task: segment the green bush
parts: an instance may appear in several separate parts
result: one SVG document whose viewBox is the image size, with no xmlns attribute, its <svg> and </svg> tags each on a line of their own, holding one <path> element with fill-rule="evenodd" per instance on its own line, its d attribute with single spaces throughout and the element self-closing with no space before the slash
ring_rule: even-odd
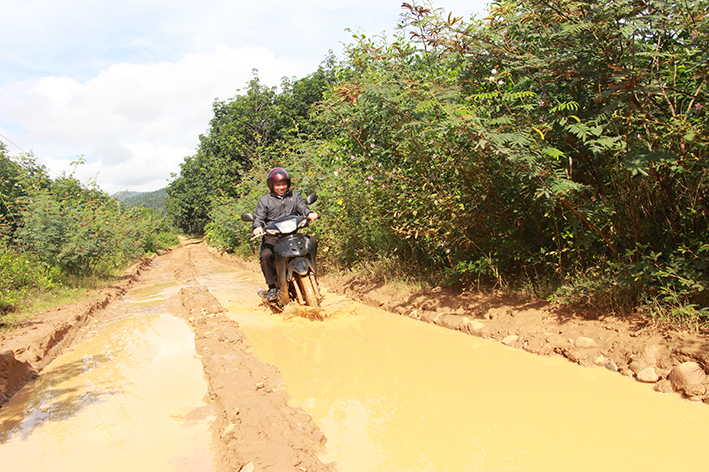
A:
<svg viewBox="0 0 709 472">
<path fill-rule="evenodd" d="M 209 213 L 211 221 L 206 225 L 205 232 L 205 238 L 210 245 L 226 252 L 234 252 L 240 245 L 245 244 L 249 240 L 251 225 L 247 223 L 242 222 L 240 218 L 241 213 L 248 211 L 253 213 L 254 209 L 245 209 L 244 205 L 233 199 L 227 198 L 223 198 L 213 202 Z"/>
<path fill-rule="evenodd" d="M 15 310 L 27 302 L 32 293 L 53 290 L 57 284 L 56 279 L 58 274 L 50 270 L 43 264 L 35 258 L 26 254 L 19 254 L 2 247 L 0 251 L 0 325 L 2 316 Z"/>
<path fill-rule="evenodd" d="M 46 265 L 59 267 L 62 272 L 73 276 L 80 275 L 106 274 L 149 252 L 156 252 L 178 242 L 166 218 L 150 209 L 136 207 L 126 211 L 119 201 L 93 189 L 85 189 L 73 178 L 56 179 L 51 188 L 34 192 L 24 199 L 21 215 L 21 222 L 14 236 L 15 242 Z"/>
</svg>

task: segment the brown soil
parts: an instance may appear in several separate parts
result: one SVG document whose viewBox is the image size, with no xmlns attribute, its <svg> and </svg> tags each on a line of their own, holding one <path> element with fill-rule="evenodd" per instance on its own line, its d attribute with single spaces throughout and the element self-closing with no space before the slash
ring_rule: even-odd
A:
<svg viewBox="0 0 709 472">
<path fill-rule="evenodd" d="M 280 379 L 277 369 L 261 362 L 252 355 L 237 324 L 224 315 L 225 310 L 208 290 L 194 281 L 195 271 L 193 260 L 216 259 L 220 263 L 258 270 L 257 264 L 242 263 L 195 240 L 183 240 L 180 247 L 134 265 L 110 287 L 77 304 L 35 315 L 16 329 L 0 333 L 0 406 L 55 358 L 83 336 L 88 325 L 107 320 L 116 315 L 104 309 L 136 285 L 178 281 L 183 288 L 170 302 L 170 312 L 189 321 L 195 334 L 196 349 L 202 360 L 209 391 L 209 399 L 219 413 L 212 429 L 214 438 L 216 470 L 326 471 L 334 469 L 316 458 L 326 440 L 310 416 L 300 409 L 288 406 L 288 395 L 279 387 Z M 498 340 L 510 346 L 545 356 L 559 354 L 583 366 L 604 366 L 623 375 L 647 379 L 648 369 L 656 374 L 655 389 L 662 392 L 673 391 L 668 376 L 672 367 L 686 361 L 698 362 L 705 370 L 709 364 L 709 338 L 661 329 L 641 318 L 624 319 L 578 310 L 561 309 L 544 302 L 528 302 L 471 292 L 455 293 L 437 289 L 427 292 L 413 292 L 394 286 L 370 282 L 353 277 L 323 277 L 322 284 L 332 292 L 338 292 L 373 306 L 476 336 Z M 705 388 L 693 389 L 691 400 L 708 400 Z"/>
</svg>

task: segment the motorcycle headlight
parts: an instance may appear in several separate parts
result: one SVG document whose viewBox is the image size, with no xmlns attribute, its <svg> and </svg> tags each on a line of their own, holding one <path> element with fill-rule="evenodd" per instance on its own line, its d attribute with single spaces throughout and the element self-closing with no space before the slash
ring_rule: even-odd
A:
<svg viewBox="0 0 709 472">
<path fill-rule="evenodd" d="M 297 224 L 295 219 L 293 218 L 294 219 L 290 219 L 277 223 L 276 222 L 276 226 L 281 233 L 285 234 L 290 233 L 296 230 L 297 228 Z"/>
</svg>

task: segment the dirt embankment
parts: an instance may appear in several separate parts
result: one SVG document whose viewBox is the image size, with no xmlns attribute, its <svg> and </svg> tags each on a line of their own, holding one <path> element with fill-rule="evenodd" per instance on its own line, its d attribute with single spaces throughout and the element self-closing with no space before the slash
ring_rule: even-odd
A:
<svg viewBox="0 0 709 472">
<path fill-rule="evenodd" d="M 428 292 L 415 292 L 388 285 L 370 282 L 354 277 L 327 278 L 328 289 L 385 310 L 484 338 L 497 340 L 509 346 L 546 356 L 557 354 L 585 367 L 601 366 L 640 381 L 654 384 L 655 390 L 664 393 L 676 392 L 691 400 L 709 402 L 709 379 L 706 374 L 709 363 L 709 337 L 661 329 L 643 317 L 622 319 L 588 311 L 561 308 L 542 301 L 518 301 L 503 297 L 472 292 L 452 292 L 438 289 Z"/>
<path fill-rule="evenodd" d="M 218 466 L 217 470 L 240 471 L 251 464 L 254 470 L 284 471 L 289 470 L 325 471 L 333 470 L 317 458 L 316 453 L 321 452 L 325 443 L 325 437 L 309 415 L 302 410 L 288 406 L 289 398 L 285 391 L 279 389 L 280 375 L 275 367 L 262 363 L 248 351 L 244 336 L 236 323 L 223 314 L 224 310 L 216 299 L 204 286 L 189 286 L 181 289 L 179 295 L 179 307 L 176 311 L 190 323 L 195 334 L 196 349 L 202 361 L 208 385 L 210 403 L 216 406 L 217 418 L 212 427 L 215 449 L 215 462 Z"/>
<path fill-rule="evenodd" d="M 11 331 L 0 331 L 0 407 L 4 404 L 29 381 L 34 378 L 54 359 L 71 346 L 82 329 L 97 312 L 106 307 L 111 301 L 119 299 L 138 281 L 141 274 L 150 267 L 152 259 L 146 258 L 130 268 L 107 288 L 96 292 L 91 296 L 76 304 L 59 307 L 46 312 L 36 314 Z"/>
<path fill-rule="evenodd" d="M 172 274 L 171 280 L 182 281 L 184 286 L 171 301 L 170 312 L 187 320 L 195 334 L 196 352 L 202 362 L 208 386 L 209 401 L 216 407 L 217 417 L 212 427 L 216 471 L 258 470 L 263 471 L 299 471 L 324 472 L 333 470 L 331 466 L 323 464 L 317 457 L 317 453 L 322 452 L 326 439 L 311 417 L 301 409 L 288 406 L 289 396 L 280 388 L 280 374 L 276 368 L 262 362 L 251 354 L 238 324 L 225 315 L 226 310 L 207 288 L 196 282 L 197 273 L 192 260 L 214 259 L 221 264 L 233 265 L 236 261 L 230 256 L 211 250 L 203 242 L 183 242 L 182 251 L 176 252 L 171 259 L 172 268 L 167 268 Z"/>
</svg>

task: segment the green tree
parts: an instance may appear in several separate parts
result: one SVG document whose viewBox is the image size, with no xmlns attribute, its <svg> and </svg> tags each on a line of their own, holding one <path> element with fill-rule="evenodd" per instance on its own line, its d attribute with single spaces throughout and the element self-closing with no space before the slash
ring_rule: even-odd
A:
<svg viewBox="0 0 709 472">
<path fill-rule="evenodd" d="M 186 231 L 201 234 L 210 220 L 209 211 L 214 201 L 240 197 L 237 188 L 250 168 L 264 168 L 277 161 L 302 139 L 308 139 L 322 132 L 322 127 L 311 116 L 311 106 L 321 99 L 324 90 L 333 79 L 330 70 L 322 67 L 306 78 L 297 80 L 283 79 L 280 94 L 275 88 L 263 85 L 256 74 L 249 83 L 245 94 L 239 95 L 228 101 L 215 101 L 213 106 L 214 116 L 211 121 L 209 131 L 200 137 L 200 145 L 196 154 L 185 159 L 181 166 L 181 172 L 168 186 L 167 206 L 169 213 L 178 227 Z"/>
</svg>

